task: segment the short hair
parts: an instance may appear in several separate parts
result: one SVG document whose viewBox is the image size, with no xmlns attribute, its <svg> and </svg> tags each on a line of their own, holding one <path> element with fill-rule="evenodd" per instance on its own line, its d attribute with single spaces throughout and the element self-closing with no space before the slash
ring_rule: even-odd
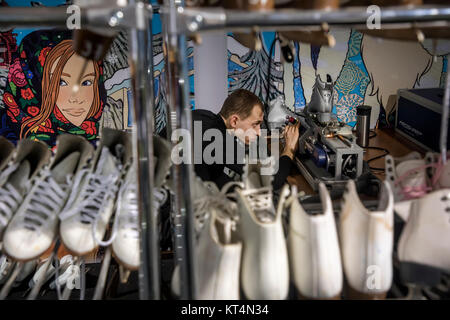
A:
<svg viewBox="0 0 450 320">
<path fill-rule="evenodd" d="M 260 106 L 261 110 L 264 111 L 263 104 L 259 98 L 256 95 L 249 91 L 244 89 L 237 89 L 228 96 L 224 102 L 219 114 L 226 119 L 232 115 L 232 114 L 236 114 L 243 119 L 249 117 L 255 105 Z"/>
</svg>

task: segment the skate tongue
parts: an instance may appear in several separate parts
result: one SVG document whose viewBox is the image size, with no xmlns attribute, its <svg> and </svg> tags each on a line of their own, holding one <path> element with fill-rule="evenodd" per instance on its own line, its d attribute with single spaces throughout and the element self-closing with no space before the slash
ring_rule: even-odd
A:
<svg viewBox="0 0 450 320">
<path fill-rule="evenodd" d="M 233 224 L 232 220 L 228 218 L 220 217 L 220 215 L 215 214 L 214 222 L 213 228 L 211 228 L 211 234 L 213 238 L 217 240 L 218 243 L 225 245 L 231 244 L 236 241 L 235 236 L 233 229 Z M 206 223 L 210 223 L 209 221 Z"/>
<path fill-rule="evenodd" d="M 16 190 L 20 190 L 21 191 L 25 190 L 27 182 L 29 178 L 31 170 L 30 164 L 28 160 L 24 160 L 17 169 L 11 174 L 9 178 L 9 182 Z"/>
<path fill-rule="evenodd" d="M 439 178 L 439 184 L 441 188 L 450 188 L 450 165 L 448 164 L 446 164 Z"/>
<path fill-rule="evenodd" d="M 248 176 L 248 188 L 251 189 L 258 189 L 262 187 L 262 182 L 259 175 L 255 172 L 251 172 Z"/>
<path fill-rule="evenodd" d="M 111 174 L 116 174 L 118 171 L 118 167 L 120 162 L 117 158 L 112 155 L 108 148 L 109 147 L 104 146 L 102 149 L 100 157 L 98 161 L 96 169 L 96 173 L 102 176 L 107 176 Z"/>
<path fill-rule="evenodd" d="M 122 161 L 125 151 L 125 147 L 121 144 L 117 144 L 114 149 L 115 153 L 115 157 L 120 161 Z"/>
<path fill-rule="evenodd" d="M 400 183 L 402 187 L 416 187 L 426 185 L 426 172 L 424 168 L 420 169 L 416 172 L 410 172 L 410 170 L 422 167 L 426 165 L 425 160 L 422 159 L 412 160 L 405 161 L 399 164 L 396 169 L 398 178 L 408 174 L 404 178 L 402 182 Z"/>
<path fill-rule="evenodd" d="M 53 177 L 57 183 L 61 184 L 66 182 L 66 176 L 74 173 L 75 170 L 78 164 L 80 157 L 80 152 L 77 151 L 72 153 L 65 158 L 56 165 L 51 171 L 51 173 Z"/>
</svg>

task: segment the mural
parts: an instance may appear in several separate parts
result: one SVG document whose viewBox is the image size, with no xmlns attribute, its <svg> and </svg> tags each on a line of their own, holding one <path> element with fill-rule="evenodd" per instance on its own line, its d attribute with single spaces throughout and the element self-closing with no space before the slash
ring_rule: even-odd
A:
<svg viewBox="0 0 450 320">
<path fill-rule="evenodd" d="M 64 132 L 85 136 L 90 141 L 95 144 L 103 127 L 122 129 L 132 129 L 133 102 L 130 70 L 128 64 L 128 42 L 126 32 L 120 32 L 114 41 L 105 59 L 100 63 L 90 62 L 84 74 L 80 88 L 76 95 L 70 94 L 75 83 L 73 79 L 79 76 L 84 59 L 73 53 L 71 42 L 72 34 L 68 31 L 44 29 L 15 29 L 11 30 L 0 30 L 0 133 L 15 143 L 22 138 L 34 139 L 44 141 L 52 148 L 55 144 L 57 135 Z M 153 46 L 155 86 L 155 130 L 158 134 L 166 127 L 166 107 L 164 79 L 165 75 L 160 21 L 158 15 L 153 22 Z M 65 0 L 50 0 L 38 2 L 26 0 L 0 1 L 1 6 L 58 6 L 67 5 Z"/>
<path fill-rule="evenodd" d="M 9 68 L 14 56 L 16 55 L 18 48 L 17 49 L 16 36 L 18 35 L 10 30 L 4 32 L 0 32 L 0 95 L 3 96 L 7 83 Z M 4 108 L 5 106 L 3 99 L 0 99 L 0 109 Z"/>
<path fill-rule="evenodd" d="M 274 45 L 275 37 L 274 33 L 264 33 L 260 35 L 263 45 L 263 49 L 259 51 L 250 51 L 236 41 L 232 42 L 228 50 L 228 54 L 229 60 L 228 64 L 229 68 L 228 80 L 229 86 L 229 92 L 242 88 L 246 89 L 256 94 L 261 100 L 265 101 L 274 99 L 278 96 L 283 94 L 283 69 L 278 54 L 274 56 Z M 269 52 L 271 48 L 273 52 Z M 269 55 L 272 56 L 269 60 Z"/>
<path fill-rule="evenodd" d="M 352 125 L 356 124 L 356 107 L 363 104 L 372 105 L 372 128 L 378 121 L 381 126 L 392 126 L 396 101 L 395 96 L 398 89 L 411 88 L 443 87 L 447 70 L 447 57 L 450 51 L 450 43 L 446 41 L 427 41 L 423 44 L 412 42 L 385 40 L 370 37 L 353 30 L 347 31 L 331 31 L 337 43 L 334 48 L 320 48 L 301 43 L 294 43 L 294 60 L 291 64 L 281 61 L 279 44 L 275 45 L 275 50 L 269 53 L 275 33 L 262 33 L 260 37 L 263 43 L 262 51 L 252 52 L 235 40 L 229 42 L 229 62 L 229 91 L 242 87 L 253 91 L 265 102 L 267 98 L 266 88 L 269 75 L 269 63 L 271 64 L 270 81 L 270 100 L 280 95 L 284 96 L 287 105 L 294 110 L 300 110 L 309 102 L 316 75 L 319 74 L 323 80 L 328 73 L 335 82 L 334 103 L 333 111 L 340 120 Z M 270 55 L 272 62 L 268 61 Z"/>
<path fill-rule="evenodd" d="M 364 103 L 364 98 L 368 83 L 370 82 L 367 71 L 362 58 L 360 49 L 363 35 L 355 31 L 351 31 L 348 42 L 348 49 L 345 60 L 339 75 L 336 80 L 334 90 L 334 106 L 333 110 L 337 115 L 339 120 L 353 125 L 356 121 L 356 107 Z"/>
</svg>

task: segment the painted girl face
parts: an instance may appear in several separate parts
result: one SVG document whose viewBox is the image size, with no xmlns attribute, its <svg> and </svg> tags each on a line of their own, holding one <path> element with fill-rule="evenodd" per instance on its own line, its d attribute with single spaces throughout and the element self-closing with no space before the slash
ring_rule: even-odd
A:
<svg viewBox="0 0 450 320">
<path fill-rule="evenodd" d="M 66 119 L 76 126 L 80 126 L 86 118 L 94 101 L 94 85 L 95 73 L 94 66 L 92 61 L 89 62 L 83 74 L 79 83 L 78 84 L 79 74 L 85 61 L 82 57 L 74 53 L 67 62 L 63 69 L 59 85 L 59 94 L 57 98 L 56 104 Z M 74 86 L 79 85 L 79 90 L 74 92 Z M 58 61 L 55 61 L 55 67 Z"/>
</svg>

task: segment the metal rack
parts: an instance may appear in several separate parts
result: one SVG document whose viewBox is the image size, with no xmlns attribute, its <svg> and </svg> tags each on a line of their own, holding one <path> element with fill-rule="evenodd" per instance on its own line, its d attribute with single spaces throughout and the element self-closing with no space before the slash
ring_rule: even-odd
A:
<svg viewBox="0 0 450 320">
<path fill-rule="evenodd" d="M 151 191 L 154 185 L 153 172 L 153 144 L 152 139 L 154 115 L 153 73 L 151 33 L 152 6 L 139 1 L 130 1 L 130 5 L 123 7 L 95 8 L 81 11 L 81 21 L 83 26 L 120 28 L 130 29 L 130 63 L 133 79 L 133 90 L 135 102 L 134 115 L 136 131 L 132 141 L 137 155 L 141 226 L 141 265 L 139 277 L 141 299 L 160 299 L 160 269 L 157 230 Z M 166 0 L 165 5 L 159 8 L 163 23 L 164 41 L 167 45 L 166 68 L 168 76 L 168 138 L 175 129 L 181 128 L 191 130 L 191 112 L 189 104 L 186 49 L 186 35 L 198 32 L 210 32 L 224 29 L 231 31 L 254 29 L 261 30 L 275 30 L 292 29 L 312 30 L 322 28 L 324 24 L 336 27 L 367 28 L 366 22 L 370 15 L 365 8 L 352 8 L 333 11 L 301 10 L 276 10 L 269 12 L 251 12 L 217 9 L 190 9 L 183 8 L 182 0 Z M 194 177 L 192 164 L 180 164 L 173 167 L 172 176 L 176 215 L 182 227 L 175 250 L 181 271 L 181 299 L 192 299 L 196 297 L 195 261 L 194 256 L 194 220 L 191 201 L 191 183 Z M 384 28 L 417 28 L 433 26 L 450 27 L 450 7 L 423 7 L 416 8 L 389 8 L 381 10 L 381 22 Z M 65 8 L 0 8 L 0 26 L 29 27 L 40 27 L 47 26 L 66 27 L 67 12 Z M 450 90 L 450 76 L 447 72 L 441 132 L 441 150 L 444 157 L 446 153 L 446 148 Z M 192 150 L 187 150 L 188 154 L 192 159 Z"/>
</svg>

